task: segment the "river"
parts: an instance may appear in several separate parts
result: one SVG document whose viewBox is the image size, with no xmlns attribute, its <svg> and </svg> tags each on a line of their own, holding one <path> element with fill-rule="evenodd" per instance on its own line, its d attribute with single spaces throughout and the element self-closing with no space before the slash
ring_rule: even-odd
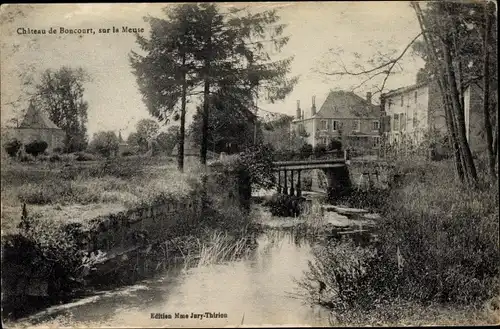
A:
<svg viewBox="0 0 500 329">
<path fill-rule="evenodd" d="M 245 259 L 228 263 L 182 270 L 170 269 L 152 279 L 143 281 L 137 284 L 112 291 L 99 292 L 95 295 L 71 303 L 55 306 L 16 323 L 22 326 L 26 325 L 39 327 L 56 326 L 127 327 L 232 326 L 282 325 L 295 326 L 329 326 L 329 312 L 321 307 L 306 305 L 298 295 L 298 287 L 296 281 L 301 279 L 308 267 L 308 261 L 312 259 L 311 242 L 297 238 L 290 231 L 271 229 L 257 237 L 258 247 Z M 220 314 L 219 318 L 208 318 L 206 312 Z M 204 314 L 203 318 L 191 318 L 191 313 Z M 176 318 L 176 313 L 188 315 L 186 319 Z"/>
</svg>

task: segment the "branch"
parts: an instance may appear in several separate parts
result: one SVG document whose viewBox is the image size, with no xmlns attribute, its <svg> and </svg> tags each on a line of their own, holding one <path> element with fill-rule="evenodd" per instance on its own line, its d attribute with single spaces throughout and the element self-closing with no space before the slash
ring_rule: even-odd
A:
<svg viewBox="0 0 500 329">
<path fill-rule="evenodd" d="M 359 88 L 365 83 L 369 81 L 378 75 L 385 74 L 385 77 L 383 81 L 382 86 L 379 90 L 382 91 L 385 87 L 387 80 L 395 66 L 400 60 L 406 53 L 411 46 L 419 37 L 423 35 L 423 32 L 420 32 L 409 42 L 401 53 L 397 57 L 386 62 L 378 66 L 368 70 L 364 70 L 356 72 L 349 71 L 343 66 L 344 71 L 330 72 L 323 72 L 317 71 L 319 73 L 332 76 L 334 75 L 343 76 L 347 75 L 352 76 L 358 76 L 375 73 L 365 80 L 359 85 L 354 88 L 355 89 Z M 378 72 L 376 72 L 385 68 L 388 69 Z"/>
</svg>

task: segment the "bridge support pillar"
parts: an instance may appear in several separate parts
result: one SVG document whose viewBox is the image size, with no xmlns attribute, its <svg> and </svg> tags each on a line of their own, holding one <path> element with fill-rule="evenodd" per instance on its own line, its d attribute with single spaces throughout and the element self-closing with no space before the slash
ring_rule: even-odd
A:
<svg viewBox="0 0 500 329">
<path fill-rule="evenodd" d="M 327 190 L 328 200 L 331 202 L 338 198 L 343 196 L 348 193 L 351 189 L 352 185 L 350 180 L 349 173 L 347 166 L 342 166 L 342 167 L 323 169 L 327 178 Z"/>
<path fill-rule="evenodd" d="M 298 170 L 297 173 L 298 178 L 296 188 L 296 193 L 298 197 L 301 197 L 301 170 Z"/>
<path fill-rule="evenodd" d="M 279 170 L 277 171 L 278 175 L 278 179 L 277 192 L 280 193 L 281 193 L 281 171 Z"/>
<path fill-rule="evenodd" d="M 287 170 L 284 170 L 284 183 L 283 194 L 287 194 L 288 192 L 287 176 Z"/>
<path fill-rule="evenodd" d="M 291 170 L 291 185 L 289 193 L 289 195 L 294 196 L 295 191 L 294 190 L 294 172 L 295 171 Z"/>
</svg>

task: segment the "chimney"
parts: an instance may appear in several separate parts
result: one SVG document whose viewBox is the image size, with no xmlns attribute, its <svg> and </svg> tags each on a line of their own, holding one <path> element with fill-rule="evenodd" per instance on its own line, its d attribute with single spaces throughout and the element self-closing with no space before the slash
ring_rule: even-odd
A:
<svg viewBox="0 0 500 329">
<path fill-rule="evenodd" d="M 372 104 L 372 94 L 371 92 L 367 92 L 366 95 L 366 99 L 369 104 Z"/>
<path fill-rule="evenodd" d="M 297 100 L 296 118 L 298 120 L 302 119 L 301 118 L 300 100 Z"/>
<path fill-rule="evenodd" d="M 312 96 L 312 103 L 311 112 L 311 116 L 314 116 L 316 113 L 315 96 Z"/>
</svg>

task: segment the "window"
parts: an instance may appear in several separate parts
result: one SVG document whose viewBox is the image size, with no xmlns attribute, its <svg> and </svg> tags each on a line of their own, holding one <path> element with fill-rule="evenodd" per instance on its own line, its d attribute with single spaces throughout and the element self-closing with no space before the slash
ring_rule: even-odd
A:
<svg viewBox="0 0 500 329">
<path fill-rule="evenodd" d="M 321 120 L 320 124 L 320 128 L 321 130 L 325 130 L 326 132 L 327 128 L 327 121 L 325 120 Z"/>
<path fill-rule="evenodd" d="M 360 120 L 354 120 L 353 123 L 353 131 L 358 132 L 360 131 Z"/>
<path fill-rule="evenodd" d="M 394 114 L 393 117 L 393 125 L 392 130 L 394 131 L 398 131 L 399 129 L 399 114 Z"/>
<path fill-rule="evenodd" d="M 372 129 L 373 131 L 377 131 L 380 130 L 380 122 L 378 120 L 374 120 L 373 122 L 372 120 Z"/>
<path fill-rule="evenodd" d="M 335 131 L 339 130 L 339 122 L 335 120 L 333 120 L 333 131 Z"/>
<path fill-rule="evenodd" d="M 401 131 L 405 131 L 406 129 L 406 117 L 405 113 L 401 113 L 399 117 L 400 121 L 400 129 Z"/>
<path fill-rule="evenodd" d="M 400 106 L 404 106 L 404 99 L 403 95 L 401 95 L 400 100 Z"/>
<path fill-rule="evenodd" d="M 378 136 L 374 136 L 372 140 L 373 141 L 372 146 L 375 148 L 379 146 L 380 144 L 380 137 Z"/>
</svg>

